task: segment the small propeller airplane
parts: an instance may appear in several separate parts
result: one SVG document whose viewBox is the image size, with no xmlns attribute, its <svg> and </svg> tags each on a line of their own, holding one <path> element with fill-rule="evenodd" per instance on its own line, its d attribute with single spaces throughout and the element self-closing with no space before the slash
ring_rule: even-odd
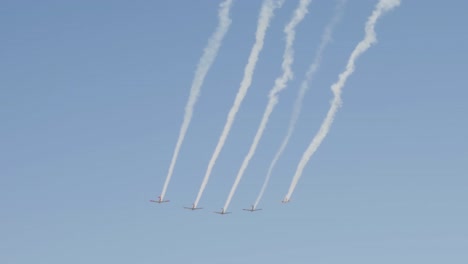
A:
<svg viewBox="0 0 468 264">
<path fill-rule="evenodd" d="M 261 209 L 257 209 L 253 206 L 255 205 L 251 205 L 251 208 L 249 209 L 243 209 L 241 210 L 253 212 L 256 211 L 263 210 Z"/>
<path fill-rule="evenodd" d="M 150 202 L 161 203 L 165 203 L 170 201 L 168 200 L 164 200 L 160 197 L 162 196 L 158 196 L 158 200 L 150 200 Z"/>
<path fill-rule="evenodd" d="M 289 203 L 290 201 L 291 200 L 285 197 L 281 202 L 284 203 Z"/>
<path fill-rule="evenodd" d="M 195 204 L 192 204 L 192 207 L 183 207 L 186 209 L 191 210 L 195 210 L 204 209 L 200 207 L 195 207 Z"/>
<path fill-rule="evenodd" d="M 220 212 L 213 212 L 215 213 L 224 215 L 225 214 L 229 214 L 232 212 L 225 212 L 225 210 L 223 207 Z"/>
</svg>

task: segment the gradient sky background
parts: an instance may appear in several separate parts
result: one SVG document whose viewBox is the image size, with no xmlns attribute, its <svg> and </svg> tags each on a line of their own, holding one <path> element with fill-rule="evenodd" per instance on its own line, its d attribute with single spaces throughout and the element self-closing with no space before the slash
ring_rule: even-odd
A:
<svg viewBox="0 0 468 264">
<path fill-rule="evenodd" d="M 266 95 L 278 75 L 284 46 L 283 30 L 298 2 L 288 0 L 272 20 L 252 83 L 200 203 L 206 209 L 194 212 L 181 209 L 193 202 L 240 82 L 252 44 L 261 1 L 236 1 L 231 11 L 233 22 L 205 83 L 167 194 L 172 203 L 160 205 L 147 202 L 160 194 L 177 138 L 194 71 L 208 38 L 216 28 L 218 1 L 29 1 L 3 0 L 0 14 L 0 264 L 46 263 L 194 263 L 321 263 L 325 264 L 468 263 L 468 107 L 465 75 L 468 68 L 467 1 L 403 1 L 401 6 L 381 18 L 376 27 L 378 43 L 357 60 L 357 68 L 344 88 L 343 104 L 328 136 L 305 170 L 290 204 L 281 204 L 301 155 L 322 122 L 332 97 L 330 86 L 342 71 L 351 52 L 364 35 L 364 24 L 377 0 L 350 0 L 306 99 L 296 132 L 272 177 L 271 184 L 259 206 L 265 210 L 253 214 L 239 210 L 254 202 L 270 162 L 284 135 L 298 87 L 315 53 L 323 28 L 331 16 L 335 1 L 315 0 L 310 7 L 310 13 L 298 27 L 295 48 L 294 79 L 283 93 L 262 140 L 230 206 L 231 215 L 221 216 L 211 213 L 223 206 L 241 162 L 249 147 L 267 102 Z"/>
</svg>

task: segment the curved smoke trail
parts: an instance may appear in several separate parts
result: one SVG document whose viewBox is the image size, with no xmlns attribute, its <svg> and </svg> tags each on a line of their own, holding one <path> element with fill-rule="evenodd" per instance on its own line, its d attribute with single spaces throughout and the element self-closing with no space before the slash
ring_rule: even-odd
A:
<svg viewBox="0 0 468 264">
<path fill-rule="evenodd" d="M 252 78 L 259 55 L 263 47 L 265 35 L 271 19 L 273 16 L 274 10 L 282 6 L 284 0 L 264 0 L 261 9 L 257 25 L 256 36 L 255 34 L 256 39 L 251 51 L 247 64 L 244 70 L 244 76 L 241 83 L 233 105 L 230 110 L 224 127 L 214 152 L 209 162 L 208 167 L 196 199 L 194 203 L 194 207 L 197 207 L 208 181 L 215 163 L 223 147 L 234 121 L 236 115 L 252 81 Z"/>
<path fill-rule="evenodd" d="M 284 73 L 275 80 L 275 84 L 269 94 L 269 100 L 263 116 L 253 141 L 247 155 L 246 155 L 236 177 L 235 181 L 230 191 L 229 195 L 223 208 L 227 210 L 234 194 L 241 179 L 250 161 L 254 154 L 268 122 L 270 116 L 273 111 L 275 106 L 278 102 L 278 95 L 282 90 L 286 88 L 287 82 L 293 78 L 293 73 L 291 68 L 294 58 L 294 54 L 293 45 L 296 33 L 295 30 L 296 26 L 300 23 L 308 12 L 308 7 L 311 1 L 312 0 L 301 0 L 295 11 L 293 16 L 289 23 L 285 27 L 284 32 L 286 36 L 286 45 L 283 56 L 282 69 Z"/>
<path fill-rule="evenodd" d="M 269 167 L 268 172 L 258 196 L 254 204 L 254 208 L 257 207 L 268 185 L 273 170 L 286 147 L 295 129 L 296 124 L 300 114 L 304 97 L 309 88 L 309 85 L 313 77 L 321 64 L 323 53 L 325 49 L 331 40 L 332 34 L 334 28 L 341 18 L 346 0 L 340 0 L 336 6 L 335 13 L 323 32 L 319 46 L 316 52 L 315 57 L 306 74 L 305 78 L 302 82 L 294 104 L 294 108 L 290 120 L 287 133 L 282 142 Z"/>
<path fill-rule="evenodd" d="M 218 10 L 219 23 L 214 33 L 210 38 L 202 56 L 197 66 L 192 84 L 188 101 L 185 107 L 185 112 L 183 122 L 180 130 L 179 135 L 167 175 L 160 197 L 161 200 L 163 200 L 167 190 L 176 162 L 180 149 L 192 118 L 194 108 L 200 93 L 201 87 L 204 81 L 206 75 L 216 57 L 224 37 L 230 26 L 231 22 L 229 15 L 229 13 L 233 0 L 226 0 L 220 4 L 219 11 Z"/>
<path fill-rule="evenodd" d="M 340 74 L 337 82 L 332 85 L 331 89 L 334 95 L 330 108 L 318 132 L 304 153 L 298 165 L 294 176 L 288 191 L 284 200 L 289 200 L 299 180 L 306 165 L 321 143 L 326 136 L 333 122 L 336 113 L 341 104 L 341 95 L 342 89 L 345 84 L 347 79 L 355 70 L 355 62 L 359 56 L 363 54 L 371 45 L 376 43 L 375 25 L 380 16 L 386 12 L 391 10 L 400 4 L 400 0 L 380 0 L 377 4 L 371 15 L 368 19 L 365 26 L 365 36 L 363 40 L 361 40 L 351 54 L 346 67 L 345 71 Z"/>
</svg>

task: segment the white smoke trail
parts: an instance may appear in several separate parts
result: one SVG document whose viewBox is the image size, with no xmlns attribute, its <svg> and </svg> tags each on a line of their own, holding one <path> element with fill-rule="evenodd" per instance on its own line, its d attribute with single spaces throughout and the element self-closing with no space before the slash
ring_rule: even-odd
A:
<svg viewBox="0 0 468 264">
<path fill-rule="evenodd" d="M 265 35 L 271 19 L 273 16 L 275 9 L 281 7 L 284 1 L 285 0 L 264 0 L 261 9 L 257 25 L 257 28 L 255 36 L 256 39 L 248 59 L 248 62 L 244 70 L 244 76 L 241 83 L 233 105 L 230 110 L 223 130 L 213 154 L 209 162 L 207 170 L 193 206 L 197 207 L 208 181 L 215 163 L 223 147 L 240 106 L 251 84 L 256 64 L 260 53 L 263 47 Z"/>
<path fill-rule="evenodd" d="M 231 20 L 229 16 L 229 12 L 232 5 L 233 0 L 226 0 L 219 5 L 218 16 L 219 22 L 215 31 L 209 39 L 208 43 L 204 50 L 204 52 L 197 66 L 192 84 L 188 101 L 185 107 L 185 112 L 183 122 L 180 131 L 169 169 L 160 197 L 161 200 L 163 200 L 167 190 L 176 162 L 180 149 L 192 118 L 194 107 L 200 94 L 201 87 L 204 81 L 205 77 L 216 57 L 222 41 L 230 26 Z"/>
<path fill-rule="evenodd" d="M 293 133 L 302 108 L 302 103 L 306 92 L 308 91 L 310 82 L 321 64 L 323 52 L 331 40 L 332 33 L 334 28 L 341 18 L 344 7 L 347 0 L 339 0 L 339 1 L 335 9 L 335 13 L 323 32 L 319 46 L 316 52 L 315 57 L 306 74 L 305 78 L 302 82 L 294 104 L 294 108 L 290 120 L 287 133 L 282 142 L 269 167 L 267 174 L 259 194 L 254 204 L 254 208 L 257 207 L 268 185 L 272 172 L 283 152 L 288 144 L 289 140 Z"/>
<path fill-rule="evenodd" d="M 304 153 L 299 163 L 285 199 L 285 200 L 289 200 L 301 176 L 305 166 L 311 157 L 315 152 L 327 134 L 334 119 L 334 117 L 338 109 L 341 105 L 341 91 L 346 82 L 347 78 L 355 71 L 355 62 L 359 56 L 363 54 L 371 45 L 376 43 L 375 24 L 382 14 L 393 9 L 400 4 L 400 0 L 380 0 L 377 4 L 371 15 L 368 19 L 365 26 L 365 36 L 363 40 L 361 40 L 351 54 L 346 67 L 345 71 L 340 74 L 337 82 L 332 85 L 331 89 L 334 95 L 330 108 L 318 132 Z"/>
<path fill-rule="evenodd" d="M 287 82 L 293 78 L 293 73 L 291 68 L 294 58 L 294 54 L 293 45 L 296 33 L 295 30 L 296 26 L 300 23 L 308 12 L 308 7 L 311 1 L 312 0 L 301 0 L 290 21 L 286 26 L 284 30 L 286 37 L 286 44 L 283 56 L 282 69 L 283 73 L 275 81 L 274 87 L 270 90 L 268 103 L 252 144 L 239 170 L 234 183 L 230 191 L 229 195 L 223 208 L 227 210 L 234 194 L 241 179 L 250 161 L 254 154 L 268 122 L 270 116 L 278 102 L 278 95 L 282 90 L 286 88 Z"/>
</svg>

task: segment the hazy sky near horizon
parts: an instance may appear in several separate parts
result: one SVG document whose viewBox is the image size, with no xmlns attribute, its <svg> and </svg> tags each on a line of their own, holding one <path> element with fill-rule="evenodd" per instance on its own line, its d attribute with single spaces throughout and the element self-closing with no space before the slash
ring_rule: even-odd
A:
<svg viewBox="0 0 468 264">
<path fill-rule="evenodd" d="M 378 0 L 349 0 L 306 98 L 295 134 L 275 170 L 258 212 L 252 213 L 242 211 L 254 202 L 273 156 L 285 134 L 298 88 L 313 58 L 323 30 L 331 17 L 335 1 L 313 0 L 305 19 L 297 28 L 293 79 L 282 93 L 254 157 L 250 163 L 229 208 L 233 214 L 222 216 L 211 213 L 223 206 L 240 165 L 249 148 L 268 100 L 267 95 L 281 71 L 281 60 L 285 44 L 283 30 L 299 1 L 288 1 L 275 12 L 250 87 L 199 205 L 205 209 L 193 212 L 181 209 L 194 201 L 210 158 L 240 83 L 254 37 L 261 1 L 235 1 L 231 11 L 232 25 L 207 76 L 166 195 L 172 202 L 160 205 L 147 202 L 161 192 L 175 145 L 195 68 L 209 37 L 217 25 L 218 1 L 18 1 L 4 0 L 0 13 L 0 263 L 14 264 L 39 263 L 184 263 L 205 264 L 244 263 L 405 264 L 468 263 L 468 108 L 465 76 L 468 66 L 467 1 L 403 1 L 399 7 L 383 16 L 376 25 L 378 42 L 357 60 L 355 71 L 343 89 L 343 107 L 339 110 L 329 135 L 309 163 L 289 204 L 281 204 L 301 155 L 320 126 L 332 98 L 330 88 L 343 70 L 351 52 L 364 35 L 364 25 Z"/>
</svg>

